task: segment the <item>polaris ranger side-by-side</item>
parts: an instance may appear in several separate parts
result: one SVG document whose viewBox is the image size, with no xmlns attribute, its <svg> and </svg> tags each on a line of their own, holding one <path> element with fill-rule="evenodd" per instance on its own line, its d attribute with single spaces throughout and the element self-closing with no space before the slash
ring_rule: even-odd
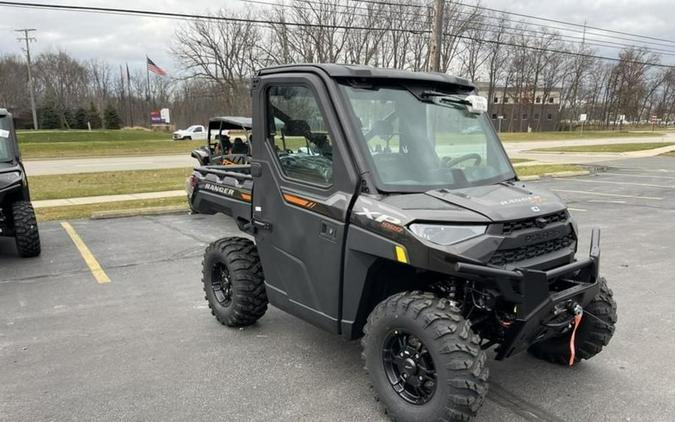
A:
<svg viewBox="0 0 675 422">
<path fill-rule="evenodd" d="M 374 390 L 394 421 L 465 421 L 471 419 L 482 405 L 489 385 L 485 350 L 494 346 L 497 360 L 527 350 L 543 360 L 569 365 L 597 354 L 611 339 L 617 318 L 612 292 L 599 274 L 599 231 L 592 230 L 590 256 L 575 258 L 579 231 L 564 205 L 557 196 L 519 181 L 486 114 L 487 104 L 469 81 L 444 75 L 329 64 L 280 66 L 259 71 L 252 80 L 253 125 L 251 164 L 197 168 L 188 186 L 193 205 L 212 213 L 221 212 L 233 217 L 240 229 L 255 238 L 229 237 L 209 245 L 203 260 L 203 285 L 211 311 L 221 323 L 232 327 L 250 325 L 264 315 L 268 303 L 349 340 L 362 337 L 363 357 Z"/>
<path fill-rule="evenodd" d="M 40 241 L 35 214 L 30 199 L 27 178 L 21 160 L 18 145 L 11 114 L 4 109 L 0 109 L 0 236 L 9 236 L 15 238 L 17 250 L 21 257 L 31 257 L 38 256 L 41 251 Z"/>
</svg>

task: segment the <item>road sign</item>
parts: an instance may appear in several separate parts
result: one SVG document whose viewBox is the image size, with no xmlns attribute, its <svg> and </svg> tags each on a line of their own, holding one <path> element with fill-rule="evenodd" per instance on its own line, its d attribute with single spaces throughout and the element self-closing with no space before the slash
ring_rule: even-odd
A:
<svg viewBox="0 0 675 422">
<path fill-rule="evenodd" d="M 658 120 L 658 116 L 656 115 L 652 115 L 650 118 L 650 122 L 652 123 L 656 123 Z"/>
<path fill-rule="evenodd" d="M 580 114 L 579 119 L 580 122 L 584 122 L 587 121 L 587 114 Z"/>
<path fill-rule="evenodd" d="M 625 115 L 622 114 L 618 116 L 618 121 L 621 123 L 625 121 Z"/>
</svg>

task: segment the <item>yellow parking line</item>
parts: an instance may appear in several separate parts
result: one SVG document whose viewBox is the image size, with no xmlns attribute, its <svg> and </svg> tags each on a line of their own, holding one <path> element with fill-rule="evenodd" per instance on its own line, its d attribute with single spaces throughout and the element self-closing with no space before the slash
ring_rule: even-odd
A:
<svg viewBox="0 0 675 422">
<path fill-rule="evenodd" d="M 94 277 L 99 284 L 109 283 L 111 281 L 89 249 L 72 226 L 67 222 L 62 222 L 61 224 L 74 243 L 91 272 Z"/>
</svg>

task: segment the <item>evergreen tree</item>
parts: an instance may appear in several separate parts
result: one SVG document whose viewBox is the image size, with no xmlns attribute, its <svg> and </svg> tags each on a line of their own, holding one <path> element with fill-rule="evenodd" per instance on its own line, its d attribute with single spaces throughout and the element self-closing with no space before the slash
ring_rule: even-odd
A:
<svg viewBox="0 0 675 422">
<path fill-rule="evenodd" d="M 87 124 L 88 120 L 88 114 L 87 110 L 82 107 L 80 107 L 76 110 L 74 118 L 75 122 L 74 123 L 73 128 L 78 129 L 86 129 L 88 128 Z"/>
<path fill-rule="evenodd" d="M 68 129 L 74 129 L 76 125 L 75 116 L 72 110 L 70 109 L 66 109 L 63 114 L 63 120 L 64 126 Z"/>
<path fill-rule="evenodd" d="M 40 120 L 40 128 L 45 129 L 61 129 L 61 119 L 59 115 L 53 102 L 47 101 L 41 108 L 39 112 Z"/>
<path fill-rule="evenodd" d="M 100 129 L 102 126 L 102 122 L 101 117 L 96 107 L 92 101 L 88 114 L 88 121 L 91 126 L 92 129 Z"/>
<path fill-rule="evenodd" d="M 112 105 L 108 105 L 104 112 L 104 123 L 106 129 L 112 129 L 116 130 L 121 128 L 122 122 L 117 110 Z"/>
</svg>

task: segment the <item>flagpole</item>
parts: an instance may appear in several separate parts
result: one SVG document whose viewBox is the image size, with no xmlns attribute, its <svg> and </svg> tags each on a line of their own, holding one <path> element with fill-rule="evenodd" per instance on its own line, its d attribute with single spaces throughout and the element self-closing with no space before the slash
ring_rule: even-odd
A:
<svg viewBox="0 0 675 422">
<path fill-rule="evenodd" d="M 127 94 L 129 113 L 130 127 L 134 127 L 134 123 L 133 106 L 131 91 L 131 79 L 129 70 L 128 63 L 126 63 L 127 81 Z"/>
<path fill-rule="evenodd" d="M 124 73 L 123 68 L 121 64 L 119 65 L 120 71 L 121 92 L 120 97 L 120 105 L 119 109 L 121 115 L 123 108 L 125 108 L 125 92 Z M 125 116 L 125 120 L 126 118 L 128 116 Z"/>
<path fill-rule="evenodd" d="M 150 103 L 150 84 L 149 65 L 148 67 L 149 60 L 146 54 L 146 76 L 147 80 L 146 95 L 146 101 L 149 106 L 150 112 L 152 111 L 152 107 Z"/>
</svg>

